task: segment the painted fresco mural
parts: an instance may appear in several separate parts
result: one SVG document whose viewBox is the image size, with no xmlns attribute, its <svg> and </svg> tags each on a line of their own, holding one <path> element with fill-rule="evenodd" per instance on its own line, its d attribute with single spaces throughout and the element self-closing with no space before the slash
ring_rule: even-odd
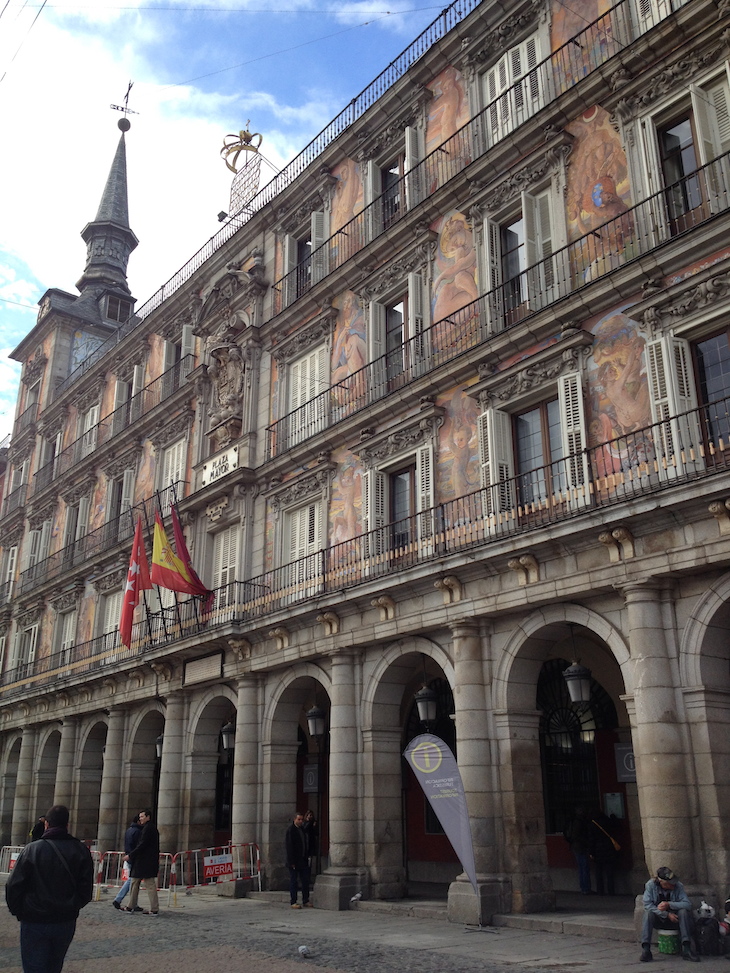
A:
<svg viewBox="0 0 730 973">
<path fill-rule="evenodd" d="M 134 502 L 138 503 L 152 495 L 154 491 L 154 487 L 156 463 L 154 447 L 150 441 L 146 440 L 143 445 L 141 461 L 137 475 L 134 494 Z"/>
<path fill-rule="evenodd" d="M 364 191 L 362 175 L 358 164 L 353 159 L 346 159 L 343 163 L 333 168 L 332 175 L 338 180 L 332 196 L 329 231 L 330 235 L 334 235 L 360 212 L 364 206 Z"/>
<path fill-rule="evenodd" d="M 102 343 L 104 339 L 98 336 L 90 334 L 83 331 L 79 330 L 74 332 L 72 343 L 70 359 L 70 370 L 72 371 L 81 365 Z"/>
<path fill-rule="evenodd" d="M 331 358 L 331 382 L 335 406 L 347 402 L 348 390 L 347 378 L 364 367 L 367 362 L 367 353 L 365 315 L 358 298 L 353 292 L 348 291 L 333 304 L 340 307 L 336 322 Z M 338 389 L 338 383 L 343 386 Z"/>
<path fill-rule="evenodd" d="M 106 510 L 108 478 L 104 472 L 100 472 L 92 495 L 89 531 L 93 531 L 102 526 L 106 519 Z"/>
<path fill-rule="evenodd" d="M 566 130 L 576 138 L 567 173 L 566 216 L 569 242 L 575 244 L 570 250 L 577 286 L 606 273 L 633 256 L 633 217 L 629 211 L 631 200 L 626 156 L 618 135 L 611 126 L 608 112 L 595 105 L 569 124 Z M 601 226 L 600 235 L 594 232 Z"/>
<path fill-rule="evenodd" d="M 564 91 L 590 72 L 596 64 L 602 63 L 623 47 L 620 38 L 614 37 L 610 21 L 605 19 L 590 27 L 614 5 L 615 0 L 581 0 L 581 4 L 571 5 L 555 1 L 552 5 L 551 32 L 551 52 L 557 52 L 552 75 L 560 91 Z M 580 34 L 579 43 L 569 42 Z"/>
<path fill-rule="evenodd" d="M 464 79 L 456 68 L 448 66 L 427 85 L 433 96 L 428 106 L 425 139 L 425 152 L 427 156 L 454 135 L 471 118 Z M 445 165 L 453 170 L 454 174 L 464 168 L 471 160 L 471 142 L 469 138 L 456 139 L 449 147 L 448 157 L 440 153 L 431 160 L 434 166 L 438 165 L 442 178 L 449 174 L 442 169 Z M 427 177 L 427 191 L 431 192 L 436 188 L 437 182 L 436 173 Z"/>
<path fill-rule="evenodd" d="M 472 493 L 480 488 L 478 429 L 479 403 L 465 392 L 462 385 L 437 398 L 437 405 L 445 409 L 444 421 L 439 431 L 439 443 L 436 467 L 436 502 L 445 502 Z"/>
<path fill-rule="evenodd" d="M 478 298 L 476 255 L 472 230 L 464 214 L 454 209 L 432 227 L 439 234 L 434 265 L 434 277 L 431 290 L 431 320 L 433 324 L 445 322 L 433 332 L 433 343 L 436 350 L 450 346 L 467 332 L 472 315 L 457 316 L 455 313 Z M 479 312 L 475 306 L 474 314 Z"/>
<path fill-rule="evenodd" d="M 332 484 L 329 517 L 329 536 L 331 545 L 343 545 L 337 552 L 342 557 L 346 556 L 348 549 L 347 542 L 352 540 L 362 533 L 362 469 L 359 459 L 347 449 L 343 448 L 334 452 L 332 457 L 337 466 L 337 473 Z"/>
</svg>

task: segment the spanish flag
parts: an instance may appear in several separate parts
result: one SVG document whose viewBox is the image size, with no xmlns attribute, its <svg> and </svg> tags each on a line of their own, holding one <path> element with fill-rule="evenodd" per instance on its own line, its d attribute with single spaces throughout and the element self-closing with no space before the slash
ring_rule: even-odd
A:
<svg viewBox="0 0 730 973">
<path fill-rule="evenodd" d="M 186 564 L 174 554 L 168 539 L 160 517 L 157 511 L 155 518 L 151 575 L 152 583 L 171 590 L 191 594 L 201 594 L 200 580 L 192 578 Z"/>
</svg>

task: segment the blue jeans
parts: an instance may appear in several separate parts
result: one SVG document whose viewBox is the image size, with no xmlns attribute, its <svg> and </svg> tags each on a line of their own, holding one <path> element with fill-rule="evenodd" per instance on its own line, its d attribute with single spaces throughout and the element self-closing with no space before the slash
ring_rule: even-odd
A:
<svg viewBox="0 0 730 973">
<path fill-rule="evenodd" d="M 295 868 L 289 867 L 290 879 L 290 900 L 292 905 L 296 904 L 298 895 L 298 884 L 301 883 L 302 893 L 302 903 L 305 904 L 309 902 L 310 880 L 311 870 L 308 864 Z"/>
<path fill-rule="evenodd" d="M 579 884 L 581 892 L 586 893 L 591 891 L 591 882 L 590 859 L 588 853 L 579 853 L 574 851 L 574 855 L 576 859 L 578 867 Z"/>
<path fill-rule="evenodd" d="M 682 945 L 691 942 L 693 921 L 690 910 L 686 909 L 681 909 L 676 912 L 679 922 L 675 923 L 666 915 L 660 917 L 652 912 L 645 911 L 642 929 L 642 945 L 651 943 L 653 928 L 679 930 Z"/>
<path fill-rule="evenodd" d="M 54 923 L 40 923 L 20 922 L 20 944 L 23 973 L 61 973 L 66 954 L 74 936 L 76 925 L 76 920 Z"/>
<path fill-rule="evenodd" d="M 114 900 L 115 901 L 121 904 L 121 903 L 128 893 L 131 885 L 131 878 L 127 878 L 120 889 Z"/>
</svg>

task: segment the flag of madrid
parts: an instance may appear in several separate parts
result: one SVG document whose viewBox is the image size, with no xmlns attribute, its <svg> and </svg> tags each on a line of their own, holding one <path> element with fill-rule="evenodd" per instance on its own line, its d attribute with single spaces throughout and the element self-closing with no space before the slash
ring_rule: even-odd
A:
<svg viewBox="0 0 730 973">
<path fill-rule="evenodd" d="M 152 589 L 149 572 L 149 568 L 142 535 L 141 517 L 138 517 L 135 531 L 127 578 L 123 598 L 119 626 L 122 644 L 130 647 L 134 611 L 139 601 L 139 594 L 142 589 Z"/>
</svg>

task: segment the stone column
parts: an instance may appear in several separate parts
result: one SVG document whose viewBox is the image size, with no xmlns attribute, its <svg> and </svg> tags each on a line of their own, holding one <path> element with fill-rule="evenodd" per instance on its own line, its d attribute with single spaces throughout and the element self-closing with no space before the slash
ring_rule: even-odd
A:
<svg viewBox="0 0 730 973">
<path fill-rule="evenodd" d="M 125 732 L 126 712 L 121 708 L 117 707 L 111 710 L 108 721 L 106 741 L 104 751 L 99 806 L 99 819 L 97 833 L 97 846 L 101 853 L 119 848 L 120 830 L 122 763 Z"/>
<path fill-rule="evenodd" d="M 35 816 L 31 816 L 30 800 L 37 733 L 36 727 L 27 727 L 23 730 L 18 765 L 16 787 L 13 808 L 11 839 L 11 844 L 25 844 L 30 829 L 35 822 Z"/>
<path fill-rule="evenodd" d="M 67 806 L 73 813 L 75 764 L 76 758 L 76 747 L 78 720 L 74 717 L 68 717 L 63 721 L 56 774 L 56 780 L 53 803 Z"/>
<path fill-rule="evenodd" d="M 174 853 L 179 851 L 180 824 L 184 811 L 182 804 L 183 780 L 184 722 L 186 700 L 184 693 L 173 693 L 167 696 L 159 781 L 157 826 L 160 833 L 160 846 L 163 853 Z"/>
<path fill-rule="evenodd" d="M 463 622 L 452 627 L 455 674 L 455 718 L 458 764 L 462 779 L 469 813 L 479 891 L 478 900 L 466 873 L 462 874 L 449 888 L 448 913 L 451 921 L 478 924 L 490 923 L 493 914 L 509 911 L 509 884 L 504 876 L 498 876 L 499 862 L 496 839 L 492 765 L 484 672 L 484 653 L 478 623 Z"/>
<path fill-rule="evenodd" d="M 357 715 L 354 654 L 345 650 L 332 658 L 331 680 L 329 802 L 330 842 L 329 851 L 330 867 L 317 879 L 315 901 L 317 907 L 336 911 L 348 909 L 351 897 L 361 888 L 363 877 L 357 867 L 359 842 L 358 747 Z"/>
<path fill-rule="evenodd" d="M 259 802 L 259 732 L 260 726 L 259 679 L 256 675 L 246 674 L 239 679 L 238 688 L 232 800 L 232 843 L 261 843 L 258 814 Z"/>
<path fill-rule="evenodd" d="M 626 604 L 633 679 L 635 718 L 633 737 L 639 799 L 646 862 L 650 872 L 662 865 L 668 865 L 680 876 L 685 885 L 701 878 L 697 873 L 697 858 L 693 846 L 692 814 L 689 802 L 690 778 L 686 740 L 682 725 L 683 716 L 679 711 L 677 662 L 670 655 L 665 634 L 666 621 L 662 609 L 661 584 L 648 581 L 621 585 Z"/>
</svg>

